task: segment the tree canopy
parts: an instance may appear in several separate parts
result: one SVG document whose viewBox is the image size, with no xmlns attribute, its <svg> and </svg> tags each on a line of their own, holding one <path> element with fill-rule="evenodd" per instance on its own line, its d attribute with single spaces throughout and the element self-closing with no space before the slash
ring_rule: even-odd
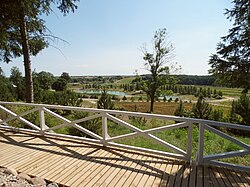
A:
<svg viewBox="0 0 250 187">
<path fill-rule="evenodd" d="M 155 34 L 153 38 L 153 53 L 149 53 L 145 46 L 142 50 L 143 52 L 143 60 L 145 61 L 144 65 L 146 69 L 150 72 L 150 75 L 148 79 L 143 81 L 142 89 L 144 90 L 149 97 L 151 102 L 150 109 L 151 112 L 153 112 L 153 107 L 155 98 L 160 89 L 164 84 L 169 83 L 170 79 L 174 79 L 174 77 L 170 77 L 170 68 L 172 67 L 166 66 L 167 61 L 169 63 L 173 56 L 173 51 L 174 49 L 171 43 L 172 42 L 167 41 L 167 32 L 165 28 L 163 29 L 159 29 L 159 30 L 155 32 Z"/>
<path fill-rule="evenodd" d="M 226 10 L 227 19 L 233 22 L 233 27 L 229 30 L 228 35 L 221 38 L 221 42 L 218 43 L 217 48 L 217 52 L 211 56 L 209 63 L 211 67 L 210 73 L 214 74 L 221 82 L 227 85 L 231 86 L 240 87 L 244 88 L 244 92 L 247 92 L 250 87 L 250 0 L 233 0 L 234 7 L 230 10 Z"/>
<path fill-rule="evenodd" d="M 48 46 L 51 35 L 47 32 L 48 30 L 45 24 L 45 20 L 40 17 L 43 15 L 49 15 L 52 10 L 51 6 L 52 4 L 56 5 L 59 10 L 65 15 L 65 14 L 75 10 L 77 7 L 74 3 L 80 0 L 77 0 L 12 0 L 0 2 L 0 60 L 8 63 L 14 58 L 18 57 L 23 56 L 24 62 L 25 71 L 26 93 L 26 102 L 33 102 L 34 98 L 33 93 L 33 84 L 31 68 L 31 64 L 30 55 L 36 56 L 40 51 Z"/>
</svg>

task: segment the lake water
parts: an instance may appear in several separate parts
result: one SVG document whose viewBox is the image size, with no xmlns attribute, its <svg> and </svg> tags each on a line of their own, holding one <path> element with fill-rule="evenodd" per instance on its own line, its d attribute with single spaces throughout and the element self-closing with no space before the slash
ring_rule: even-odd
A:
<svg viewBox="0 0 250 187">
<path fill-rule="evenodd" d="M 80 93 L 89 94 L 100 94 L 103 92 L 100 90 L 79 90 L 76 92 Z M 107 91 L 107 94 L 119 96 L 128 96 L 128 94 L 124 93 L 126 92 L 114 91 Z"/>
<path fill-rule="evenodd" d="M 165 96 L 166 100 L 169 100 L 171 97 L 173 101 L 177 98 L 179 99 L 179 97 L 177 96 Z M 162 96 L 158 98 L 161 99 L 163 100 L 164 97 Z"/>
<path fill-rule="evenodd" d="M 86 94 L 100 94 L 103 92 L 100 90 L 78 90 L 75 92 Z M 131 96 L 129 95 L 124 92 L 118 91 L 114 91 L 110 90 L 106 92 L 110 95 L 123 96 Z M 180 97 L 176 96 L 165 96 L 166 100 L 170 100 L 168 99 L 172 98 L 172 100 L 176 100 L 175 99 Z M 160 97 L 159 98 L 159 99 L 163 99 L 164 97 L 162 96 Z"/>
</svg>

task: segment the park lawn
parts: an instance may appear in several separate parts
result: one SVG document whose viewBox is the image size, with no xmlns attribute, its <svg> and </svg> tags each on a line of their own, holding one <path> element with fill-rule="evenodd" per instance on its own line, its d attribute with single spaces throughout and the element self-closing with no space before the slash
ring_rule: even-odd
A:
<svg viewBox="0 0 250 187">
<path fill-rule="evenodd" d="M 131 84 L 132 82 L 135 78 L 135 76 L 130 76 L 132 77 L 126 77 L 122 79 L 116 81 L 115 83 L 120 84 Z"/>
</svg>

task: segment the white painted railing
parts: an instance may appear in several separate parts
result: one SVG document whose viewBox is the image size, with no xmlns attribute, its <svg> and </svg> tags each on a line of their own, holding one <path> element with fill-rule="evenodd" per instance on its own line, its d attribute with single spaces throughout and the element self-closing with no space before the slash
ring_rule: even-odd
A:
<svg viewBox="0 0 250 187">
<path fill-rule="evenodd" d="M 164 155 L 170 157 L 184 160 L 188 162 L 192 160 L 193 125 L 199 124 L 199 130 L 198 147 L 196 161 L 199 164 L 212 164 L 250 171 L 250 167 L 246 166 L 240 166 L 215 160 L 226 158 L 250 154 L 250 146 L 213 127 L 220 127 L 244 130 L 246 131 L 250 131 L 250 127 L 241 125 L 191 118 L 186 118 L 173 116 L 153 114 L 144 113 L 109 110 L 75 107 L 40 104 L 35 104 L 7 102 L 0 102 L 0 112 L 7 114 L 5 118 L 0 119 L 0 127 L 16 130 L 25 131 L 31 131 L 43 135 L 50 136 L 67 137 L 77 139 L 85 140 L 101 144 L 105 146 L 110 146 L 147 152 L 159 155 Z M 204 155 L 204 130 L 210 131 L 244 148 L 243 150 L 211 155 Z M 188 140 L 186 150 L 183 150 L 157 137 L 153 133 L 180 128 L 186 127 L 188 132 Z M 162 120 L 171 120 L 174 124 L 162 126 L 146 130 L 142 130 L 123 120 L 115 116 L 121 116 L 128 116 L 148 118 L 156 118 Z M 154 150 L 115 143 L 115 141 L 127 138 L 132 138 L 137 136 L 143 136 L 167 148 L 173 152 L 169 152 Z M 72 121 L 54 112 L 55 108 L 57 110 L 66 110 L 87 112 L 91 113 L 91 116 L 86 117 Z M 79 125 L 78 123 L 88 121 L 97 118 L 102 118 L 102 134 L 101 136 Z M 110 137 L 108 131 L 108 121 L 111 121 L 122 126 L 127 128 L 132 131 L 131 133 Z M 71 126 L 82 132 L 93 138 L 86 138 L 54 133 L 54 130 L 62 128 L 67 126 Z M 48 127 L 46 124 L 46 120 L 45 113 L 46 113 L 62 121 L 62 123 L 53 127 Z M 23 117 L 28 114 L 36 112 L 39 114 L 39 124 L 34 124 Z M 14 120 L 18 120 L 31 128 L 32 130 L 11 127 L 8 123 Z M 15 105 L 18 106 L 24 106 L 32 108 L 20 114 L 15 113 L 8 108 Z"/>
</svg>

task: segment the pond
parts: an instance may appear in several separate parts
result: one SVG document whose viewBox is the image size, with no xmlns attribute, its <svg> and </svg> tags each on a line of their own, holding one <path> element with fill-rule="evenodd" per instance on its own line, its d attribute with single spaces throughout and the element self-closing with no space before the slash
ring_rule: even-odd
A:
<svg viewBox="0 0 250 187">
<path fill-rule="evenodd" d="M 169 100 L 171 98 L 173 100 L 177 99 L 176 98 L 180 99 L 179 98 L 178 96 L 171 95 L 169 96 L 165 96 L 166 100 Z M 160 96 L 162 97 L 158 97 L 158 99 L 162 99 L 163 101 L 164 96 Z"/>
<path fill-rule="evenodd" d="M 103 92 L 100 90 L 77 90 L 76 92 L 80 93 L 89 94 L 100 94 Z M 108 92 L 107 90 L 107 94 L 111 95 L 122 96 L 127 96 L 129 95 L 124 92 L 118 91 L 113 91 L 109 90 Z"/>
</svg>

